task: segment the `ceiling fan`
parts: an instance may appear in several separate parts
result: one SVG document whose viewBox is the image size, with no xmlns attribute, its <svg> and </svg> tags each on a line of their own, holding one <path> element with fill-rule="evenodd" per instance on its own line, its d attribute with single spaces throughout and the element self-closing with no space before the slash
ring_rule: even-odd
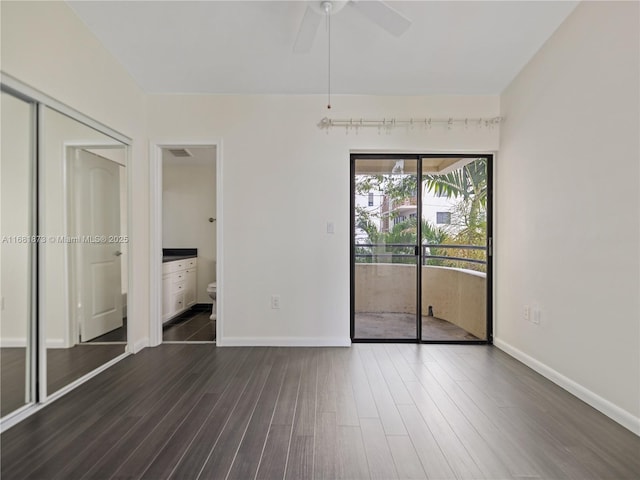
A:
<svg viewBox="0 0 640 480">
<path fill-rule="evenodd" d="M 384 1 L 380 0 L 364 0 L 332 1 L 326 0 L 324 1 L 309 1 L 298 32 L 293 51 L 297 53 L 306 53 L 311 49 L 319 26 L 323 18 L 337 13 L 347 5 L 355 9 L 382 28 L 395 36 L 400 36 L 410 27 L 411 21 Z"/>
</svg>

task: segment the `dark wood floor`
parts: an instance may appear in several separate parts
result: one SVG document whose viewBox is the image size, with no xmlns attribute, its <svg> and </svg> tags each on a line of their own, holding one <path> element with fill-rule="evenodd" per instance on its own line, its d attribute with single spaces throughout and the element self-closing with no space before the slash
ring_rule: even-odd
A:
<svg viewBox="0 0 640 480">
<path fill-rule="evenodd" d="M 68 349 L 47 349 L 47 391 L 49 395 L 122 354 L 125 350 L 125 345 L 121 344 L 102 345 L 86 344 L 80 344 Z M 3 416 L 17 409 L 25 404 L 25 384 L 26 348 L 0 348 L 0 414 Z"/>
<path fill-rule="evenodd" d="M 0 348 L 0 416 L 4 416 L 9 413 L 19 408 L 25 404 L 26 391 L 25 393 L 26 377 L 25 369 L 27 349 L 18 347 L 10 348 Z"/>
<path fill-rule="evenodd" d="M 403 478 L 513 479 L 530 478 L 559 479 L 638 479 L 640 468 L 640 438 L 636 436 L 502 352 L 491 346 L 358 344 L 350 348 L 217 348 L 212 345 L 166 344 L 129 357 L 3 434 L 1 472 L 3 479 L 291 479 L 388 479 Z"/>
<path fill-rule="evenodd" d="M 186 312 L 170 322 L 163 327 L 163 341 L 215 341 L 216 337 L 216 321 L 210 319 L 211 311 L 211 307 L 206 310 L 194 309 Z"/>
<path fill-rule="evenodd" d="M 47 349 L 47 391 L 49 395 L 108 362 L 125 352 L 126 344 L 80 344 L 68 349 Z"/>
<path fill-rule="evenodd" d="M 355 339 L 416 339 L 416 315 L 401 313 L 363 313 L 355 313 L 354 325 L 355 329 Z M 422 316 L 422 341 L 466 341 L 479 339 L 462 328 L 447 321 L 433 316 Z"/>
</svg>

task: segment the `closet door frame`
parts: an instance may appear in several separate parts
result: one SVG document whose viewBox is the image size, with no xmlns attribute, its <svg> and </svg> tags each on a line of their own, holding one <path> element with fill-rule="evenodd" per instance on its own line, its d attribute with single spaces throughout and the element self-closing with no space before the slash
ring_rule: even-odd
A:
<svg viewBox="0 0 640 480">
<path fill-rule="evenodd" d="M 131 354 L 132 347 L 131 329 L 128 329 L 127 345 L 124 353 L 62 388 L 49 396 L 46 391 L 46 345 L 44 328 L 40 323 L 40 296 L 43 286 L 43 277 L 40 273 L 41 267 L 41 242 L 30 242 L 30 310 L 27 335 L 29 354 L 25 371 L 29 370 L 30 402 L 0 419 L 0 433 L 8 429 L 119 361 Z M 39 194 L 44 184 L 44 179 L 40 178 L 39 172 L 41 168 L 42 156 L 40 149 L 43 137 L 43 112 L 45 108 L 51 109 L 122 143 L 126 150 L 126 167 L 130 166 L 132 139 L 92 118 L 7 74 L 0 71 L 0 90 L 32 105 L 31 163 L 30 222 L 31 230 L 30 235 L 37 239 L 47 232 L 40 232 L 40 220 L 39 213 L 42 208 L 42 199 Z M 132 264 L 133 253 L 132 242 L 132 212 L 131 197 L 133 186 L 131 171 L 127 168 L 127 184 L 128 212 L 127 229 L 130 242 L 127 268 L 128 278 L 132 278 L 133 271 Z M 129 282 L 128 299 L 128 308 L 136 302 L 133 293 L 133 282 Z"/>
</svg>

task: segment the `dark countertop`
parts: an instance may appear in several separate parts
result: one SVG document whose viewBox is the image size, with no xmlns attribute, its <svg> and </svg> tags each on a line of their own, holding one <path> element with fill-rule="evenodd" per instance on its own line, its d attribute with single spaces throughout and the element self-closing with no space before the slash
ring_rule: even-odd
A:
<svg viewBox="0 0 640 480">
<path fill-rule="evenodd" d="M 162 261 L 163 263 L 197 257 L 197 248 L 163 248 L 163 257 Z"/>
</svg>

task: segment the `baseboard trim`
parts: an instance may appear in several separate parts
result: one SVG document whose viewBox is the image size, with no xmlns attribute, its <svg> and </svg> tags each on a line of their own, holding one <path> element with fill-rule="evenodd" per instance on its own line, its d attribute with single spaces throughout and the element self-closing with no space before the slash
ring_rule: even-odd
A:
<svg viewBox="0 0 640 480">
<path fill-rule="evenodd" d="M 285 347 L 351 347 L 351 341 L 349 338 L 335 337 L 225 337 L 217 340 L 217 346 L 225 347 L 248 346 L 262 346 Z"/>
<path fill-rule="evenodd" d="M 146 337 L 137 341 L 133 344 L 132 353 L 135 354 L 139 353 L 140 351 L 149 346 L 149 338 Z"/>
<path fill-rule="evenodd" d="M 8 414 L 0 419 L 0 433 L 3 433 L 9 429 L 35 413 L 45 407 L 44 405 L 31 403 L 24 406 L 15 411 Z"/>
<path fill-rule="evenodd" d="M 635 434 L 640 436 L 640 418 L 623 409 L 571 379 L 563 375 L 554 369 L 530 356 L 522 351 L 498 338 L 494 338 L 494 345 L 501 350 L 520 361 L 538 373 L 566 390 Z"/>
</svg>

